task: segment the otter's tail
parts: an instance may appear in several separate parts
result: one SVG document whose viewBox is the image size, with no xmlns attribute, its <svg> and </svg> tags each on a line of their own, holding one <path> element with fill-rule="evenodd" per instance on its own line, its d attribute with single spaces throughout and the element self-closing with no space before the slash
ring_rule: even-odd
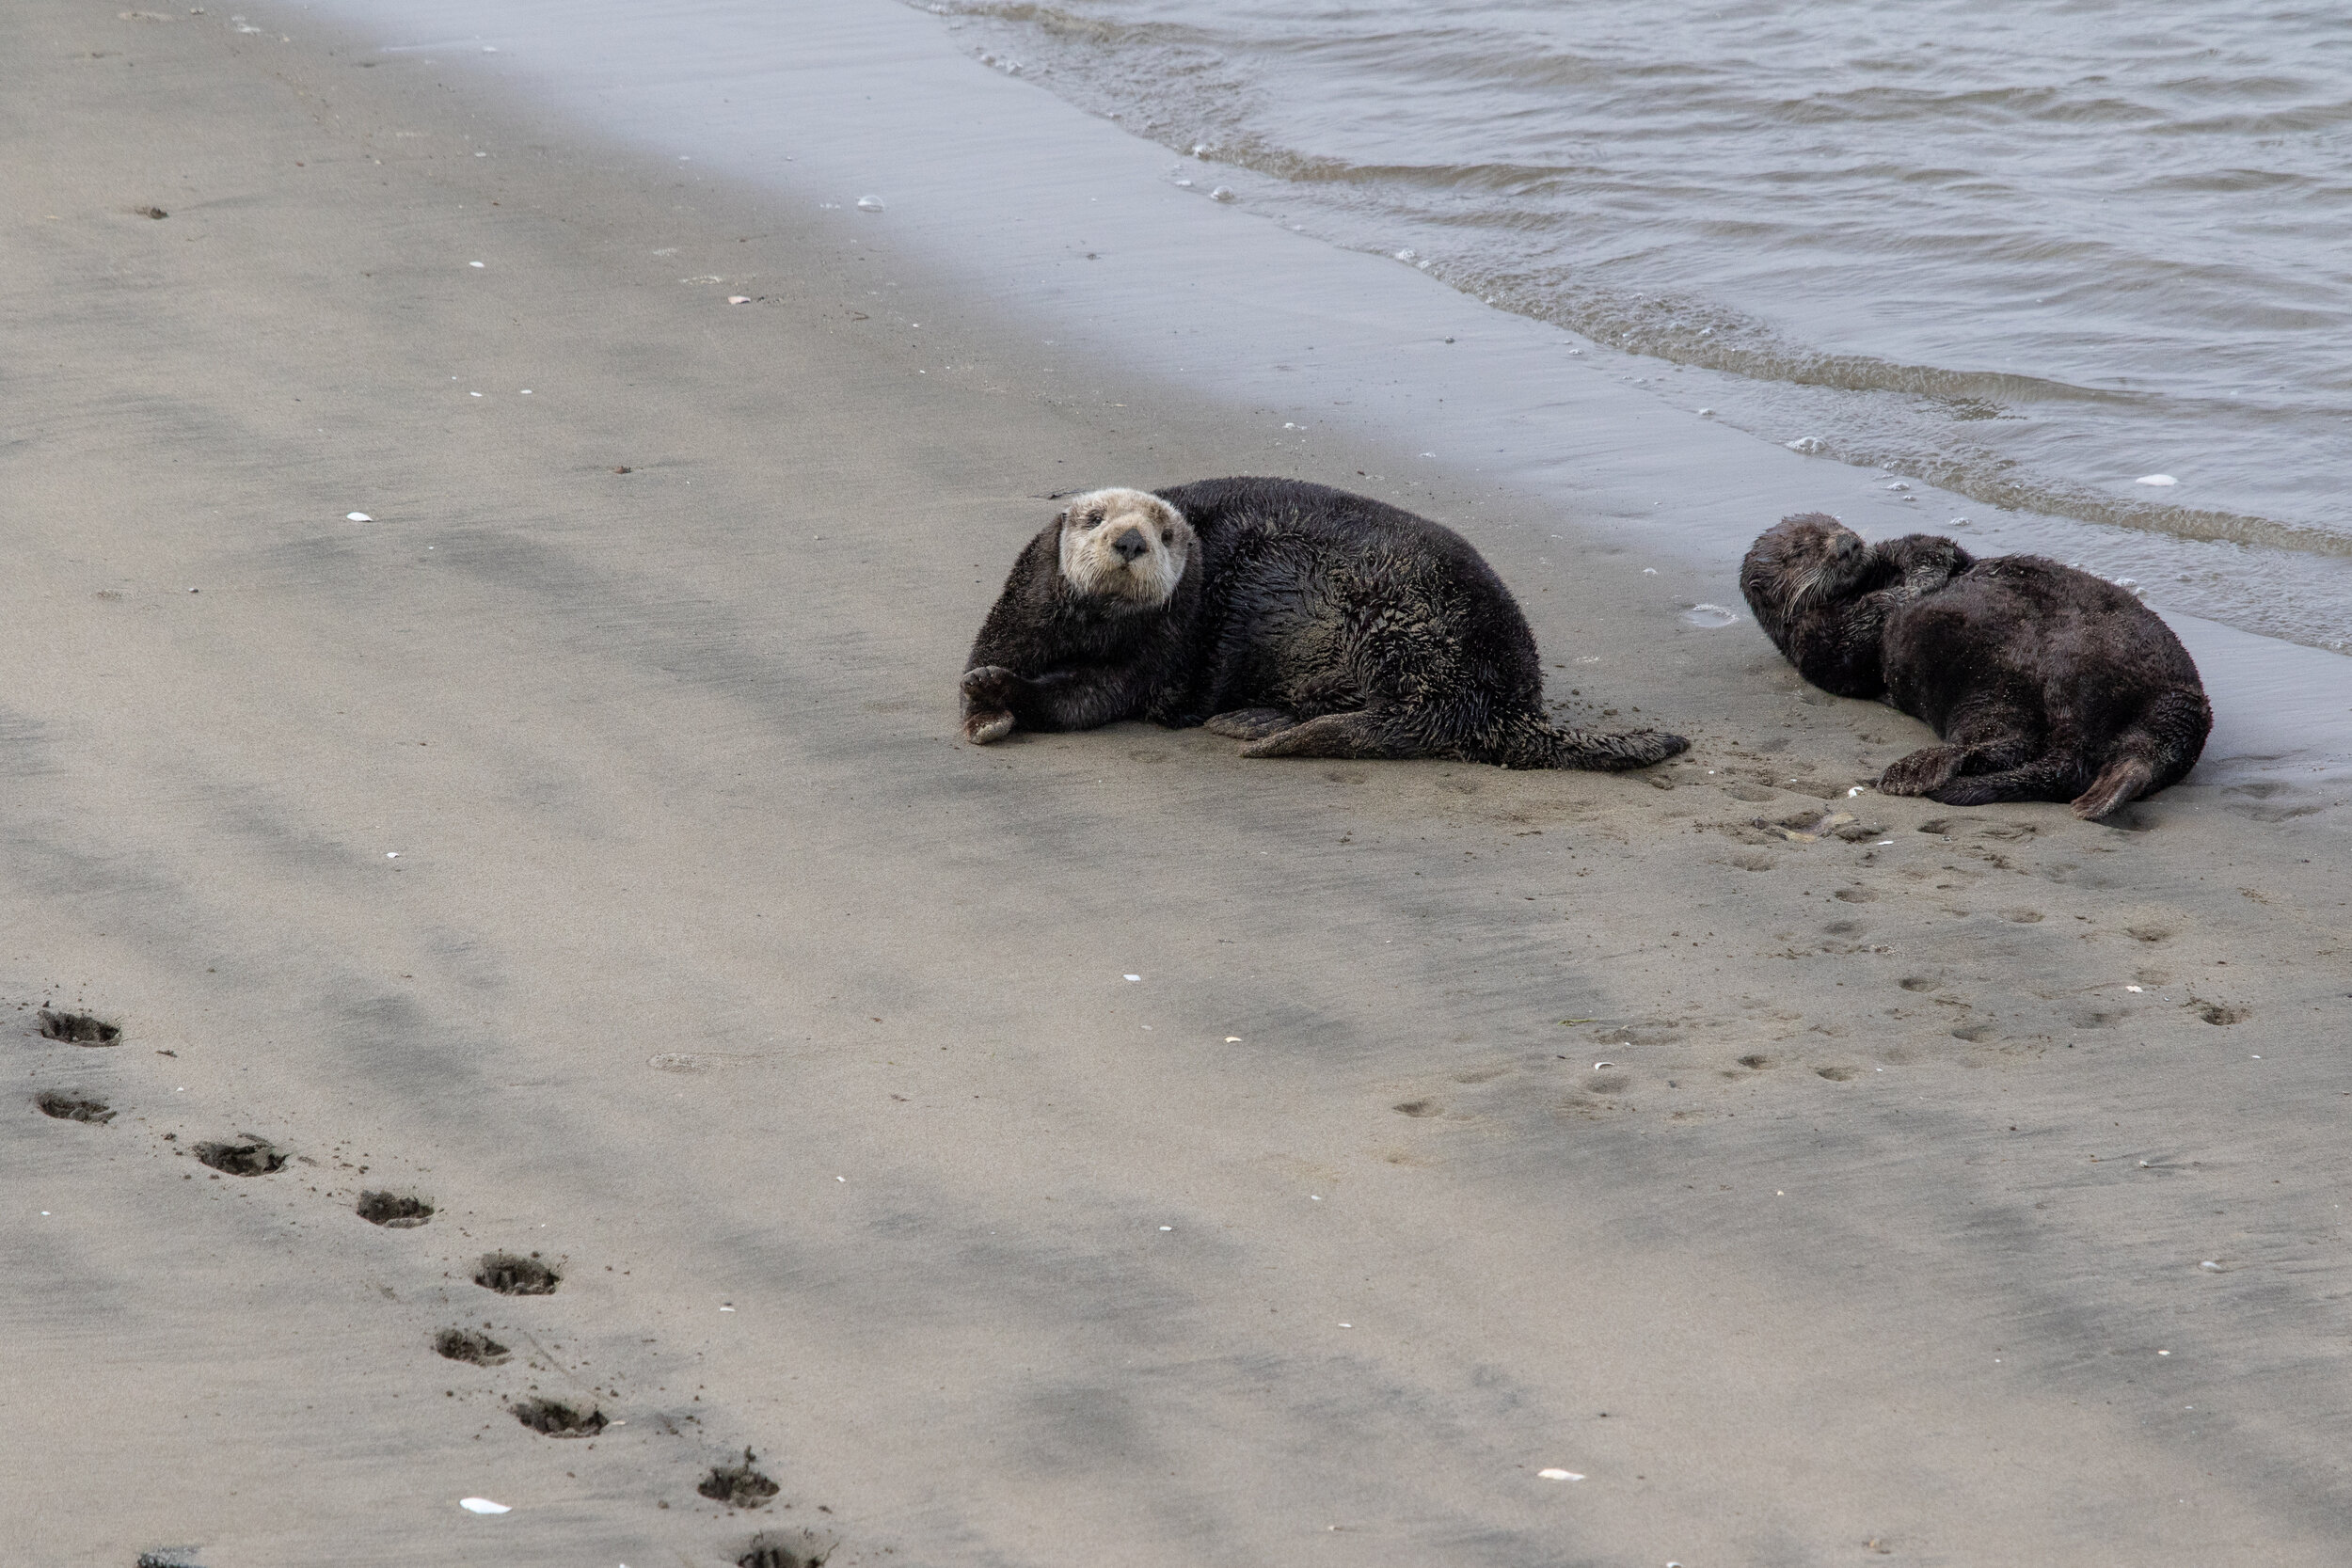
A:
<svg viewBox="0 0 2352 1568">
<path fill-rule="evenodd" d="M 1568 768 L 1617 772 L 1654 765 L 1687 751 L 1690 742 L 1683 736 L 1658 731 L 1606 732 L 1562 728 L 1532 716 L 1507 725 L 1489 754 L 1477 758 L 1513 768 Z"/>
<path fill-rule="evenodd" d="M 2077 816 L 2091 821 L 2106 816 L 2128 802 L 2178 782 L 2197 761 L 2211 727 L 2211 708 L 2201 689 L 2177 687 L 2157 696 L 2120 736 L 2104 768 L 2070 806 Z"/>
</svg>

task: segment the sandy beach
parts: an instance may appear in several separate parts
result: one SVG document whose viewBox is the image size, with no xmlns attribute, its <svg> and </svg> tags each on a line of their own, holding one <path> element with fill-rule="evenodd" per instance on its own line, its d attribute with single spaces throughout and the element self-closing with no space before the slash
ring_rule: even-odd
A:
<svg viewBox="0 0 2352 1568">
<path fill-rule="evenodd" d="M 890 240 L 517 110 L 431 62 L 206 14 L 24 0 L 0 13 L 0 293 L 8 325 L 0 483 L 17 605 L 0 696 L 0 958 L 10 1092 L 0 1147 L 0 1562 L 732 1565 L 759 1539 L 850 1565 L 1293 1565 L 2334 1564 L 2352 1522 L 2345 1256 L 2346 810 L 2227 764 L 2099 826 L 2048 804 L 1961 811 L 1855 790 L 1927 734 L 1902 716 L 1807 689 L 1756 631 L 1673 614 L 1729 578 L 1458 471 L 1396 481 L 1387 450 L 1337 430 L 1313 439 L 1098 357 L 1081 367 Z M 1015 550 L 1072 488 L 1282 472 L 1392 498 L 1462 530 L 1518 590 L 1569 711 L 1689 734 L 1690 752 L 1645 775 L 1521 774 L 1455 764 L 1245 763 L 1230 740 L 1133 724 L 974 750 L 955 738 L 955 675 Z M 474 1282 L 495 1252 L 552 1266 L 551 1293 L 507 1294 Z M 776 1496 L 748 1508 L 697 1491 L 749 1449 Z M 202 1144 L 270 1145 L 283 1166 L 246 1177 L 199 1161 Z M 374 1191 L 430 1202 L 427 1224 L 379 1227 L 354 1212 Z M 516 1419 L 537 1399 L 607 1424 L 566 1439 Z M 490 1367 L 436 1354 L 453 1327 L 506 1347 Z M 45 1037 L 41 1010 L 119 1029 L 106 1044 Z"/>
</svg>

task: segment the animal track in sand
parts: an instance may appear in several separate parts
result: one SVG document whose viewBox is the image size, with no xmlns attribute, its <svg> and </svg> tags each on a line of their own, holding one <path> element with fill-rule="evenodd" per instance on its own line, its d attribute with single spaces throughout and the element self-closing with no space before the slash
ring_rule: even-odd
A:
<svg viewBox="0 0 2352 1568">
<path fill-rule="evenodd" d="M 241 1177 L 251 1177 L 277 1172 L 284 1166 L 289 1155 L 266 1140 L 248 1137 L 246 1141 L 234 1143 L 207 1142 L 195 1145 L 194 1153 L 200 1163 L 219 1172 Z"/>
<path fill-rule="evenodd" d="M 745 1553 L 737 1559 L 737 1568 L 820 1568 L 834 1550 L 834 1543 L 797 1530 L 788 1538 L 773 1537 L 764 1533 L 754 1538 Z"/>
<path fill-rule="evenodd" d="M 696 1489 L 701 1496 L 733 1508 L 750 1509 L 761 1507 L 779 1494 L 781 1486 L 757 1469 L 755 1454 L 747 1447 L 739 1463 L 715 1467 Z"/>
<path fill-rule="evenodd" d="M 1943 983 L 1939 978 L 1925 976 L 1908 976 L 1899 982 L 1900 988 L 1907 991 L 1920 993 L 1932 991 L 1940 988 Z"/>
<path fill-rule="evenodd" d="M 1391 1108 L 1397 1112 L 1412 1117 L 1426 1117 L 1438 1115 L 1441 1108 L 1438 1101 L 1428 1099 L 1419 1099 L 1399 1103 Z"/>
<path fill-rule="evenodd" d="M 554 1293 L 561 1281 L 561 1272 L 538 1259 L 536 1253 L 528 1259 L 505 1252 L 494 1252 L 482 1257 L 473 1278 L 476 1284 L 503 1294 L 516 1295 L 541 1295 Z"/>
<path fill-rule="evenodd" d="M 1846 1082 L 1853 1078 L 1857 1072 L 1855 1069 L 1844 1066 L 1823 1066 L 1814 1069 L 1819 1077 L 1834 1082 Z"/>
<path fill-rule="evenodd" d="M 103 1124 L 110 1121 L 117 1113 L 103 1101 L 76 1097 L 54 1091 L 40 1094 L 35 1101 L 38 1107 L 47 1117 L 93 1124 Z"/>
<path fill-rule="evenodd" d="M 434 1341 L 435 1352 L 444 1358 L 468 1362 L 482 1367 L 501 1365 L 511 1357 L 511 1350 L 486 1333 L 450 1327 L 439 1331 Z"/>
<path fill-rule="evenodd" d="M 1838 900 L 1850 903 L 1866 903 L 1877 901 L 1879 895 L 1875 890 L 1866 887 L 1857 887 L 1837 890 L 1834 895 Z"/>
<path fill-rule="evenodd" d="M 1738 1065 L 1755 1070 L 1764 1070 L 1772 1066 L 1772 1060 L 1769 1056 L 1759 1053 L 1749 1053 L 1737 1058 Z"/>
<path fill-rule="evenodd" d="M 2233 1025 L 2245 1020 L 2251 1013 L 2249 1008 L 2192 998 L 2189 1005 L 2206 1023 L 2217 1025 Z"/>
<path fill-rule="evenodd" d="M 427 1223 L 436 1211 L 430 1201 L 418 1196 L 389 1192 L 361 1192 L 355 1210 L 358 1216 L 375 1225 L 389 1227 L 414 1227 Z"/>
<path fill-rule="evenodd" d="M 522 1424 L 544 1434 L 555 1437 L 593 1437 L 606 1428 L 607 1418 L 592 1405 L 584 1409 L 560 1401 L 539 1398 L 522 1400 L 509 1408 Z"/>
<path fill-rule="evenodd" d="M 38 1012 L 41 1037 L 85 1045 L 99 1046 L 118 1044 L 122 1034 L 119 1028 L 87 1014 L 54 1011 L 44 1007 Z"/>
<path fill-rule="evenodd" d="M 1972 1043 L 1980 1042 L 1998 1034 L 1997 1026 L 1986 1022 L 1974 1022 L 1954 1028 L 1949 1032 L 1954 1037 Z"/>
</svg>

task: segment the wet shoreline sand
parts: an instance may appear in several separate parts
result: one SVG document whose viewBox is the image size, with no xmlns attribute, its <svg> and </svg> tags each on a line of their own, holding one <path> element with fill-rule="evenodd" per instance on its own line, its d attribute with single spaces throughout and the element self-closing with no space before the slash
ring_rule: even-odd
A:
<svg viewBox="0 0 2352 1568">
<path fill-rule="evenodd" d="M 2337 814 L 2195 782 L 2103 829 L 2045 805 L 1962 812 L 1848 791 L 1920 736 L 1908 720 L 1804 690 L 1748 626 L 1688 626 L 1671 606 L 1718 592 L 1703 573 L 1460 477 L 1379 490 L 1465 530 L 1520 594 L 1563 698 L 1689 733 L 1693 751 L 1648 778 L 1239 761 L 1230 742 L 1136 726 L 975 751 L 953 740 L 953 671 L 1013 551 L 1066 487 L 1258 469 L 1373 488 L 1381 451 L 1280 434 L 1111 365 L 1072 388 L 993 311 L 884 245 L 501 111 L 457 81 L 339 44 L 39 2 L 7 17 L 10 494 L 21 620 L 0 721 L 13 798 L 0 863 L 16 1111 L 5 1139 L 9 1536 L 48 1560 L 108 1562 L 185 1546 L 205 1568 L 298 1562 L 734 1562 L 756 1531 L 815 1530 L 845 1563 L 1765 1561 L 1891 1551 L 1909 1560 L 2329 1561 L 2344 1516 L 2336 1314 L 2344 969 Z M 695 1490 L 750 1448 L 779 1495 L 746 1512 Z M 473 1282 L 495 1252 L 556 1266 L 551 1294 L 504 1294 Z M 195 1146 L 262 1139 L 287 1162 L 249 1178 L 203 1165 Z M 551 1437 L 512 1413 L 535 1399 L 600 1412 L 595 1436 Z M 353 1212 L 368 1191 L 430 1199 L 427 1224 L 384 1228 Z M 42 1004 L 119 1024 L 112 1045 L 43 1038 Z M 435 1354 L 445 1329 L 488 1333 L 512 1357 L 488 1368 Z M 111 1121 L 44 1117 L 39 1094 L 103 1101 Z"/>
</svg>

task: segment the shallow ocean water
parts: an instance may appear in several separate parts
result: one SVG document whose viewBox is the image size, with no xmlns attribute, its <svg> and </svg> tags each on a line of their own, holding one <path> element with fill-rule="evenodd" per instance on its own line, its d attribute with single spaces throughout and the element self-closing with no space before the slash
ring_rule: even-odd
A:
<svg viewBox="0 0 2352 1568">
<path fill-rule="evenodd" d="M 2352 517 L 2339 476 L 2352 420 L 2352 9 L 2196 0 L 2157 12 L 2104 0 L 1873 0 L 1834 5 L 1495 4 L 1473 0 L 1382 0 L 1303 8 L 1252 0 L 1070 0 L 1052 6 L 954 0 L 926 5 L 979 63 L 1036 84 L 1169 149 L 1168 179 L 1221 191 L 1285 226 L 1417 268 L 1485 301 L 1626 354 L 1626 382 L 1796 450 L 1932 483 L 1987 507 L 2051 515 L 2146 535 L 2144 568 L 2172 604 L 2322 647 L 2352 648 Z"/>
</svg>

